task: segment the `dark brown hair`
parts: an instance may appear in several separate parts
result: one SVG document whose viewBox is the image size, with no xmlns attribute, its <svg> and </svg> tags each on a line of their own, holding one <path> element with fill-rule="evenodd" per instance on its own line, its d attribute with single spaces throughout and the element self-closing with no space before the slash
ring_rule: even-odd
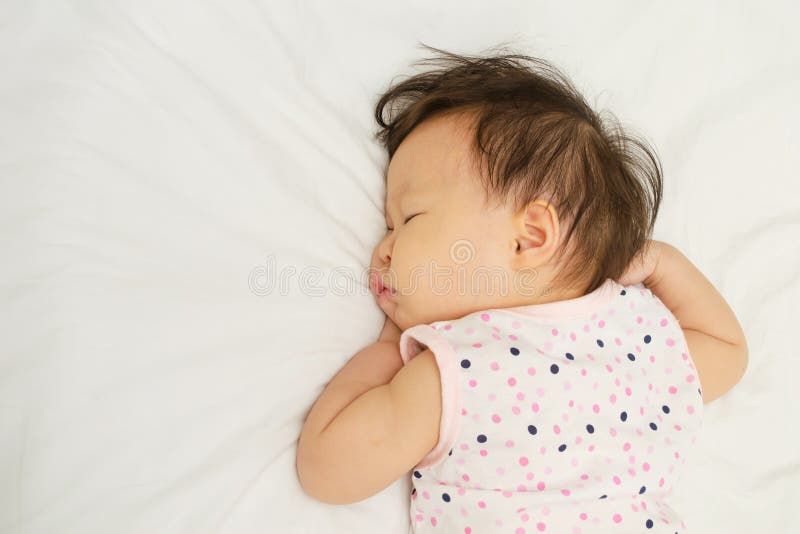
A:
<svg viewBox="0 0 800 534">
<path fill-rule="evenodd" d="M 406 136 L 420 123 L 435 116 L 462 112 L 473 118 L 474 137 L 472 151 L 479 165 L 485 165 L 486 172 L 480 172 L 489 191 L 503 199 L 513 196 L 517 211 L 543 194 L 553 203 L 563 229 L 565 222 L 569 230 L 556 258 L 561 258 L 571 242 L 572 252 L 558 276 L 567 286 L 582 285 L 584 294 L 593 291 L 608 278 L 618 280 L 639 251 L 643 249 L 652 233 L 662 196 L 662 171 L 658 157 L 645 141 L 624 132 L 615 116 L 609 112 L 606 122 L 588 104 L 566 76 L 544 60 L 513 52 L 475 56 L 459 55 L 419 43 L 441 56 L 420 60 L 414 64 L 439 64 L 439 68 L 414 75 L 388 88 L 376 104 L 375 117 L 380 127 L 376 137 L 387 150 L 390 159 Z"/>
</svg>

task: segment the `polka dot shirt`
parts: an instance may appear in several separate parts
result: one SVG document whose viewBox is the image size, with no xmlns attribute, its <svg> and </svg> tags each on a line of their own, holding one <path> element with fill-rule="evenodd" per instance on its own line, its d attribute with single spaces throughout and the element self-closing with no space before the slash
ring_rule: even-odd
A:
<svg viewBox="0 0 800 534">
<path fill-rule="evenodd" d="M 542 532 L 576 534 L 612 533 L 688 533 L 687 525 L 667 502 L 702 424 L 702 390 L 683 333 L 675 317 L 654 294 L 640 284 L 625 287 L 610 279 L 593 292 L 565 301 L 475 312 L 456 320 L 414 326 L 401 334 L 400 349 L 404 364 L 427 347 L 434 353 L 440 373 L 443 405 L 438 444 L 413 470 L 409 533 L 498 534 L 529 534 Z"/>
</svg>

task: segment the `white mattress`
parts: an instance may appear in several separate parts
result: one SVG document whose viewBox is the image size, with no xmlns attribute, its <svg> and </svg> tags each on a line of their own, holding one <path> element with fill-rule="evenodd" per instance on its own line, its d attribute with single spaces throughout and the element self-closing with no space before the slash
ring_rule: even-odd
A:
<svg viewBox="0 0 800 534">
<path fill-rule="evenodd" d="M 409 482 L 402 479 L 375 497 L 350 506 L 327 506 L 304 496 L 294 474 L 295 441 L 307 411 L 331 376 L 359 349 L 376 338 L 383 318 L 360 277 L 383 230 L 381 174 L 386 157 L 374 139 L 373 104 L 394 76 L 416 72 L 409 64 L 425 55 L 418 42 L 462 53 L 479 53 L 501 43 L 550 60 L 567 72 L 596 108 L 607 108 L 657 147 L 665 170 L 666 194 L 655 237 L 677 245 L 706 273 L 740 317 L 751 348 L 749 370 L 734 391 L 706 406 L 704 428 L 672 504 L 695 533 L 799 532 L 800 442 L 796 411 L 800 370 L 796 304 L 800 294 L 799 142 L 800 40 L 793 27 L 800 13 L 794 4 L 589 2 L 579 6 L 539 2 L 278 2 L 231 0 L 215 3 L 89 0 L 56 2 L 9 0 L 0 5 L 0 530 L 8 534 L 81 533 L 407 533 Z M 329 281 L 345 282 L 349 273 L 355 281 L 351 290 L 334 291 Z M 267 292 L 280 271 L 289 283 Z"/>
</svg>

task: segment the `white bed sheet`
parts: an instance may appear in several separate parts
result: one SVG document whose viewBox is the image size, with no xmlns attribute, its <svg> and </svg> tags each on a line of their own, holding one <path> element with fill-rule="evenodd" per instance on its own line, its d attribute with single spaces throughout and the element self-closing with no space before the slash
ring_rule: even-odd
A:
<svg viewBox="0 0 800 534">
<path fill-rule="evenodd" d="M 328 380 L 354 352 L 376 338 L 382 316 L 359 277 L 383 228 L 381 172 L 386 158 L 374 139 L 373 104 L 393 77 L 414 72 L 409 63 L 425 55 L 418 42 L 464 53 L 478 53 L 503 42 L 552 61 L 568 73 L 595 106 L 609 109 L 655 144 L 665 166 L 666 194 L 655 236 L 681 248 L 717 286 L 740 317 L 750 343 L 750 366 L 741 383 L 726 396 L 706 406 L 704 428 L 672 503 L 695 533 L 800 532 L 800 432 L 796 429 L 800 356 L 797 343 L 800 253 L 799 144 L 800 40 L 791 25 L 800 12 L 789 2 L 663 3 L 427 2 L 177 2 L 86 0 L 54 2 L 11 0 L 0 5 L 0 532 L 10 534 L 69 533 L 407 533 L 408 480 L 400 480 L 382 493 L 352 506 L 328 506 L 303 495 L 294 473 L 295 440 L 307 410 Z M 284 292 L 266 285 L 280 272 L 288 277 Z M 336 293 L 329 282 L 346 283 L 348 272 L 356 284 Z"/>
</svg>

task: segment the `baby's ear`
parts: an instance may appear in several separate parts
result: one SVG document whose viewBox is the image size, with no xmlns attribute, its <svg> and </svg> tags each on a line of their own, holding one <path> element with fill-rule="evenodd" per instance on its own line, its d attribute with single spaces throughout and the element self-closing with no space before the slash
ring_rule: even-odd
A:
<svg viewBox="0 0 800 534">
<path fill-rule="evenodd" d="M 537 199 L 528 203 L 515 215 L 514 222 L 516 249 L 516 254 L 534 255 L 538 257 L 543 256 L 549 258 L 555 250 L 559 235 L 558 218 L 553 205 L 542 199 Z"/>
</svg>

